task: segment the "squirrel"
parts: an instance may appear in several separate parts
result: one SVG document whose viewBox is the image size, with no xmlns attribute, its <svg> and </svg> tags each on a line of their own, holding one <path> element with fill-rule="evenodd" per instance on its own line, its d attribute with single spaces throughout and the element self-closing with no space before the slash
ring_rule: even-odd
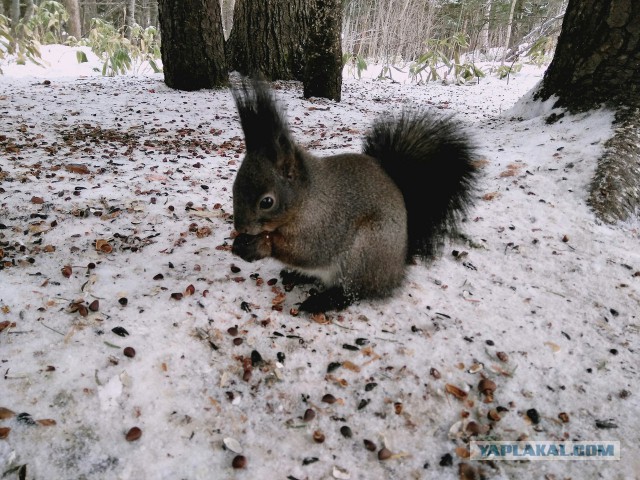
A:
<svg viewBox="0 0 640 480">
<path fill-rule="evenodd" d="M 308 152 L 294 141 L 282 111 L 265 81 L 243 79 L 241 86 L 231 87 L 245 137 L 246 153 L 233 184 L 233 219 L 236 233 L 231 252 L 249 262 L 269 257 L 277 259 L 288 267 L 280 273 L 284 284 L 320 283 L 323 290 L 304 299 L 298 311 L 316 313 L 343 309 L 360 299 L 388 297 L 403 283 L 406 267 L 415 257 L 428 258 L 436 255 L 444 237 L 457 233 L 457 225 L 470 206 L 477 172 L 473 142 L 450 117 L 440 118 L 423 109 L 405 109 L 396 115 L 386 114 L 376 119 L 365 137 L 362 153 L 346 153 L 320 158 Z"/>
</svg>

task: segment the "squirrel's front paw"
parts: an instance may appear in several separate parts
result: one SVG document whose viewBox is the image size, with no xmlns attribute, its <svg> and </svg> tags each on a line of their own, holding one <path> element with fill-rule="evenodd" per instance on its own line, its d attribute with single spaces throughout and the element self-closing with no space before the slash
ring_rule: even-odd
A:
<svg viewBox="0 0 640 480">
<path fill-rule="evenodd" d="M 251 262 L 267 257 L 271 255 L 271 243 L 268 234 L 251 235 L 245 234 L 239 234 L 234 240 L 231 252 L 246 261 Z"/>
<path fill-rule="evenodd" d="M 342 310 L 346 308 L 354 302 L 355 298 L 345 293 L 343 289 L 339 287 L 333 287 L 317 294 L 309 296 L 299 307 L 299 311 L 302 311 L 310 313 L 322 313 L 334 310 Z"/>
</svg>

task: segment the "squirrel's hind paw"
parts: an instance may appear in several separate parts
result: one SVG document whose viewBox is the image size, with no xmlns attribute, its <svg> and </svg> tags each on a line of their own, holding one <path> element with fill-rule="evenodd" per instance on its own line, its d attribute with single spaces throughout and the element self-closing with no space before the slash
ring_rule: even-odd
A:
<svg viewBox="0 0 640 480">
<path fill-rule="evenodd" d="M 342 287 L 333 287 L 317 294 L 309 296 L 299 307 L 299 311 L 302 311 L 310 313 L 322 313 L 334 310 L 343 310 L 353 303 L 355 299 L 352 295 L 348 295 Z"/>
</svg>

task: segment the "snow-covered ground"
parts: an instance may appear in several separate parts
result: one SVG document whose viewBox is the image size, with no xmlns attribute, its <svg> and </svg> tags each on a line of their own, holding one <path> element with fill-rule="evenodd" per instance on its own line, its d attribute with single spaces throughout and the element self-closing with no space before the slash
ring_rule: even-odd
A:
<svg viewBox="0 0 640 480">
<path fill-rule="evenodd" d="M 479 144 L 483 174 L 476 204 L 463 229 L 468 238 L 447 245 L 440 259 L 410 267 L 405 286 L 389 301 L 363 302 L 321 323 L 288 313 L 306 294 L 300 286 L 287 293 L 277 279 L 280 266 L 271 260 L 248 264 L 230 254 L 232 181 L 243 155 L 243 138 L 229 91 L 178 92 L 166 88 L 160 75 L 103 78 L 93 70 L 98 62 L 77 65 L 73 48 L 44 47 L 48 68 L 4 64 L 0 84 L 0 356 L 0 475 L 15 479 L 23 465 L 28 479 L 329 479 L 639 479 L 640 232 L 637 221 L 617 226 L 600 225 L 586 204 L 588 184 L 604 142 L 611 135 L 611 112 L 565 117 L 554 125 L 544 123 L 548 107 L 517 101 L 541 79 L 542 70 L 527 66 L 508 82 L 487 77 L 475 86 L 416 85 L 345 77 L 342 103 L 303 100 L 298 83 L 278 82 L 275 86 L 298 142 L 320 154 L 358 150 L 365 129 L 377 114 L 407 105 L 427 105 L 444 114 L 454 114 Z M 472 420 L 481 425 L 479 439 L 620 441 L 622 461 L 477 462 L 466 458 L 469 434 L 458 431 Z M 492 400 L 478 391 L 483 376 L 497 384 Z M 231 467 L 239 448 L 247 463 L 242 470 Z M 383 445 L 394 454 L 388 460 L 377 459 Z M 376 444 L 375 452 L 365 448 L 364 439 Z"/>
</svg>

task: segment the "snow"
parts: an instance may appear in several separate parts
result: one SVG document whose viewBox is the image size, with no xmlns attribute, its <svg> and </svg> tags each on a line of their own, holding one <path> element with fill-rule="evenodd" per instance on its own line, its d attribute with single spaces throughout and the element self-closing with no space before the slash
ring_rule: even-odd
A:
<svg viewBox="0 0 640 480">
<path fill-rule="evenodd" d="M 639 391 L 640 233 L 637 219 L 615 226 L 600 224 L 586 204 L 588 185 L 604 143 L 611 134 L 613 114 L 605 110 L 544 123 L 552 107 L 520 99 L 540 81 L 543 71 L 529 65 L 507 82 L 488 77 L 469 87 L 345 78 L 342 103 L 303 100 L 299 83 L 278 82 L 275 86 L 299 143 L 322 155 L 360 149 L 359 138 L 376 115 L 408 105 L 431 106 L 436 112 L 455 115 L 479 145 L 483 172 L 476 204 L 462 230 L 468 238 L 453 240 L 435 261 L 410 267 L 405 285 L 390 300 L 362 302 L 323 323 L 287 313 L 306 295 L 302 287 L 286 292 L 267 281 L 278 277 L 280 266 L 272 260 L 248 264 L 230 254 L 233 176 L 242 157 L 242 136 L 229 91 L 176 92 L 167 88 L 158 74 L 104 78 L 92 69 L 100 63 L 76 64 L 74 48 L 50 45 L 43 51 L 49 67 L 7 64 L 0 79 L 0 246 L 6 266 L 0 273 L 0 320 L 11 324 L 0 333 L 0 406 L 56 425 L 30 425 L 14 416 L 0 420 L 0 428 L 12 429 L 0 444 L 0 473 L 26 464 L 28 478 L 145 479 L 263 478 L 458 479 L 462 463 L 491 479 L 530 478 L 632 479 L 638 476 Z M 455 448 L 467 446 L 463 438 L 451 438 L 464 418 L 491 426 L 490 439 L 621 441 L 622 461 L 481 463 L 460 458 Z M 399 455 L 383 461 L 363 447 L 364 438 Z M 483 374 L 498 385 L 491 403 L 477 389 Z M 225 439 L 248 459 L 245 470 L 232 469 L 233 452 L 224 448 Z M 143 431 L 140 439 L 129 443 L 124 436 L 135 425 Z M 447 392 L 447 384 L 469 392 L 464 401 Z M 534 426 L 525 413 L 535 408 L 542 419 Z M 107 240 L 113 251 L 96 251 L 96 240 Z M 501 406 L 501 421 L 489 421 L 488 412 Z M 98 299 L 98 311 L 73 311 Z M 445 454 L 453 456 L 453 466 L 439 465 Z M 250 367 L 254 349 L 264 362 Z M 302 417 L 310 407 L 317 415 L 306 423 Z M 121 326 L 130 334 L 122 338 L 111 331 Z M 328 392 L 338 399 L 332 405 L 321 400 Z M 326 437 L 322 444 L 312 440 L 317 429 Z M 339 433 L 343 425 L 351 427 L 352 439 Z M 132 359 L 122 352 L 128 345 L 136 350 Z M 343 365 L 328 373 L 332 361 Z M 72 266 L 68 279 L 60 270 Z"/>
</svg>

